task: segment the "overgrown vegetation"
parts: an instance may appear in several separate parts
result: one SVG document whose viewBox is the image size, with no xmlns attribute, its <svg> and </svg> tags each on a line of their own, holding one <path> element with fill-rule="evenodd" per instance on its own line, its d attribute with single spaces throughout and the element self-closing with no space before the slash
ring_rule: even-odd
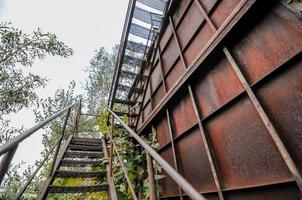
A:
<svg viewBox="0 0 302 200">
<path fill-rule="evenodd" d="M 43 59 L 46 54 L 57 55 L 67 57 L 72 54 L 72 50 L 63 43 L 58 41 L 55 35 L 48 33 L 44 34 L 39 30 L 30 35 L 24 34 L 19 30 L 12 27 L 8 24 L 2 24 L 2 52 L 8 52 L 8 56 L 1 58 L 4 62 L 0 63 L 1 72 L 0 83 L 5 87 L 11 85 L 10 92 L 5 91 L 0 91 L 5 103 L 0 108 L 2 113 L 16 112 L 25 107 L 39 103 L 39 108 L 35 109 L 36 122 L 42 121 L 63 108 L 83 98 L 83 112 L 98 114 L 102 115 L 99 119 L 92 117 L 82 116 L 80 121 L 81 129 L 93 129 L 97 127 L 108 141 L 107 122 L 107 117 L 108 113 L 104 112 L 107 104 L 117 53 L 118 47 L 116 46 L 109 52 L 102 48 L 96 51 L 87 69 L 88 77 L 84 86 L 85 92 L 84 96 L 75 93 L 75 82 L 70 82 L 68 89 L 58 89 L 54 96 L 40 101 L 35 93 L 35 88 L 46 85 L 46 79 L 40 77 L 32 74 L 26 74 L 21 67 L 31 66 L 35 59 Z M 149 191 L 146 168 L 146 152 L 138 145 L 135 142 L 121 126 L 117 125 L 114 131 L 114 139 L 117 146 L 117 150 L 121 156 L 125 166 L 127 167 L 131 181 L 134 186 L 136 191 L 142 195 L 143 199 L 148 199 Z M 12 199 L 21 186 L 32 172 L 35 166 L 29 167 L 22 175 L 18 171 L 21 164 L 11 167 L 7 178 L 1 189 L 0 199 Z M 45 133 L 43 136 L 43 141 L 44 151 L 41 153 L 43 158 L 53 146 L 61 134 L 61 127 L 64 120 L 64 116 L 53 121 L 45 129 Z M 113 162 L 113 171 L 114 181 L 119 198 L 125 200 L 132 199 L 131 194 L 120 165 L 115 155 Z M 50 158 L 22 197 L 27 200 L 35 199 L 48 174 L 50 166 L 52 160 Z M 101 193 L 92 193 L 84 195 L 82 194 L 76 195 L 50 195 L 48 199 L 108 199 L 107 194 Z M 1 129 L 6 128 L 6 134 L 0 136 L 1 142 L 5 142 L 15 136 L 18 131 L 10 126 L 8 121 L 2 121 Z M 53 184 L 60 185 L 74 185 L 89 184 L 82 179 L 59 179 Z M 75 113 L 73 110 L 67 124 L 65 139 L 74 132 Z M 144 138 L 154 149 L 158 147 L 155 130 L 151 129 L 148 137 Z M 160 173 L 160 169 L 155 162 L 156 173 Z M 88 180 L 92 183 L 104 180 Z M 4 70 L 4 66 L 9 67 Z M 7 44 L 3 44 L 6 40 Z M 16 37 L 17 39 L 10 39 Z M 38 165 L 39 161 L 35 163 Z"/>
<path fill-rule="evenodd" d="M 55 34 L 43 32 L 39 29 L 30 34 L 25 33 L 20 29 L 13 27 L 10 23 L 4 22 L 0 22 L 0 97 L 1 101 L 0 106 L 0 143 L 4 143 L 17 134 L 21 130 L 10 127 L 10 120 L 6 120 L 1 116 L 20 111 L 23 108 L 35 104 L 39 104 L 39 99 L 35 91 L 37 88 L 45 86 L 47 80 L 44 78 L 29 72 L 28 69 L 37 59 L 42 60 L 48 55 L 67 57 L 71 56 L 73 53 L 72 49 L 62 42 L 58 40 Z"/>
</svg>

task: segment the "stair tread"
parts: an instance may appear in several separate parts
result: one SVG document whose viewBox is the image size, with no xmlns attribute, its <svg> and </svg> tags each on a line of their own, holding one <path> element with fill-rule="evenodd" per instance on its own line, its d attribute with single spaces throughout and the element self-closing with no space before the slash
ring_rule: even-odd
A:
<svg viewBox="0 0 302 200">
<path fill-rule="evenodd" d="M 96 177 L 101 178 L 106 176 L 106 172 L 102 171 L 91 172 L 79 171 L 65 171 L 57 170 L 55 174 L 55 177 L 58 178 L 91 178 Z"/>
<path fill-rule="evenodd" d="M 103 149 L 101 145 L 92 145 L 94 146 L 88 145 L 82 145 L 70 144 L 68 148 L 68 149 L 73 150 L 89 151 L 102 151 Z"/>
<path fill-rule="evenodd" d="M 98 184 L 100 185 L 84 186 L 55 186 L 53 185 L 49 186 L 49 193 L 82 193 L 91 192 L 106 191 L 108 188 L 108 184 Z"/>
<path fill-rule="evenodd" d="M 64 166 L 79 166 L 94 165 L 101 165 L 103 161 L 101 160 L 97 161 L 91 160 L 71 160 L 63 159 L 62 161 L 61 159 L 61 164 L 59 165 Z"/>
<path fill-rule="evenodd" d="M 86 158 L 84 157 L 93 158 L 102 158 L 104 156 L 103 152 L 97 151 L 99 152 L 89 151 L 68 151 L 70 150 L 66 151 L 65 156 L 65 157 L 74 158 Z"/>
<path fill-rule="evenodd" d="M 85 141 L 83 140 L 84 141 L 80 140 L 72 140 L 71 139 L 70 144 L 76 145 L 80 145 L 95 146 L 100 146 L 101 144 L 102 143 L 96 142 Z"/>
<path fill-rule="evenodd" d="M 72 137 L 72 140 L 87 141 L 92 142 L 101 143 L 101 139 L 88 138 L 78 137 Z"/>
</svg>

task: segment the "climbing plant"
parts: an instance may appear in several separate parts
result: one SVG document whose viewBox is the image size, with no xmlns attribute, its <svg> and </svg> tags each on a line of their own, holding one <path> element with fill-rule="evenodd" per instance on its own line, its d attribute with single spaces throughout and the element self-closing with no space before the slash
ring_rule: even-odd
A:
<svg viewBox="0 0 302 200">
<path fill-rule="evenodd" d="M 124 165 L 127 169 L 129 177 L 133 186 L 134 186 L 135 191 L 140 191 L 140 192 L 144 199 L 148 199 L 149 195 L 149 183 L 147 178 L 146 163 L 146 151 L 137 144 L 134 139 L 130 137 L 128 133 L 122 126 L 117 123 L 114 127 L 113 135 L 113 139 L 116 145 L 117 149 L 116 149 L 121 157 Z M 131 192 L 127 183 L 116 153 L 115 151 L 113 162 L 113 178 L 119 199 L 128 200 L 133 199 Z M 112 130 L 112 126 L 107 126 L 107 122 L 108 116 L 108 112 L 102 112 L 101 116 L 97 121 L 100 131 L 106 139 L 110 144 L 110 137 L 108 132 Z M 149 134 L 143 138 L 149 145 L 155 149 L 159 147 L 156 136 L 156 132 L 153 127 Z M 161 168 L 154 162 L 155 170 L 159 173 L 161 172 Z M 123 117 L 123 121 L 127 121 L 127 117 Z M 161 176 L 157 174 L 156 179 L 161 178 Z M 159 187 L 157 191 L 159 192 Z"/>
</svg>

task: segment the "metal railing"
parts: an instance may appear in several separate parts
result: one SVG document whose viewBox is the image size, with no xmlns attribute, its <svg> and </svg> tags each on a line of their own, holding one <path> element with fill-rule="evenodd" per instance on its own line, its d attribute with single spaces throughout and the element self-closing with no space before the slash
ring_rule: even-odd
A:
<svg viewBox="0 0 302 200">
<path fill-rule="evenodd" d="M 71 110 L 74 107 L 78 106 L 79 108 L 77 112 L 76 117 L 74 128 L 74 133 L 76 132 L 77 128 L 79 112 L 81 108 L 81 100 L 70 105 L 43 121 L 37 124 L 11 140 L 1 146 L 0 147 L 0 154 L 1 158 L 0 165 L 0 184 L 1 184 L 9 168 L 9 166 L 20 143 L 39 130 L 48 124 L 55 119 L 61 116 L 66 113 L 65 119 L 62 128 L 61 134 L 59 138 L 37 167 L 27 181 L 19 191 L 16 195 L 15 199 L 20 199 L 24 193 L 31 182 L 45 163 L 48 159 L 51 154 L 55 151 L 55 152 L 50 170 L 52 174 L 57 157 L 64 135 L 68 120 L 70 116 Z"/>
<path fill-rule="evenodd" d="M 152 162 L 152 157 L 160 166 L 179 186 L 189 197 L 195 200 L 206 200 L 206 198 L 199 193 L 185 178 L 181 175 L 165 160 L 149 145 L 133 130 L 120 118 L 110 109 L 108 108 L 109 113 L 112 115 L 111 123 L 112 127 L 110 134 L 110 143 L 111 148 L 109 165 L 111 169 L 110 170 L 112 173 L 112 168 L 113 150 L 115 149 L 125 176 L 132 194 L 134 199 L 138 199 L 137 198 L 130 181 L 126 178 L 128 177 L 127 171 L 117 151 L 116 146 L 113 140 L 114 120 L 116 119 L 139 144 L 146 150 L 147 154 L 147 165 L 148 177 L 150 185 L 150 200 L 156 200 L 156 194 L 154 180 L 154 176 Z"/>
</svg>

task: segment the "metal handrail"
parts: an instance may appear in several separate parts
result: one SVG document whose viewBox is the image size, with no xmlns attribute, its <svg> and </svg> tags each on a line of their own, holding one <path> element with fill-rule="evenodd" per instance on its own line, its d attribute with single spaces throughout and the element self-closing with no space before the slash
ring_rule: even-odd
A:
<svg viewBox="0 0 302 200">
<path fill-rule="evenodd" d="M 113 117 L 117 119 L 125 129 L 129 132 L 132 137 L 136 139 L 136 140 L 148 153 L 153 159 L 159 163 L 159 164 L 166 172 L 182 189 L 188 196 L 195 200 L 206 200 L 206 198 L 199 193 L 185 178 L 181 175 L 165 160 L 150 146 L 136 133 L 120 118 L 110 109 L 108 107 L 108 111 L 113 115 Z"/>
<path fill-rule="evenodd" d="M 44 158 L 39 165 L 35 170 L 32 175 L 31 175 L 27 181 L 19 191 L 16 196 L 15 199 L 16 200 L 20 199 L 23 194 L 26 190 L 31 182 L 47 160 L 48 160 L 48 158 L 54 150 L 56 146 L 57 147 L 58 146 L 60 142 L 63 137 L 64 136 L 60 136 L 56 143 L 55 144 L 50 150 Z"/>
<path fill-rule="evenodd" d="M 68 117 L 71 108 L 79 104 L 79 102 L 75 102 L 77 103 L 72 104 L 60 111 L 48 118 L 42 122 L 37 124 L 31 128 L 27 130 L 18 136 L 9 141 L 1 146 L 0 147 L 0 154 L 1 158 L 0 165 L 0 184 L 1 184 L 4 177 L 8 170 L 10 164 L 13 158 L 17 148 L 19 144 L 20 143 L 27 138 L 37 131 L 42 128 L 53 120 L 60 116 L 67 111 L 68 111 Z M 66 126 L 66 122 L 65 125 L 63 126 Z"/>
<path fill-rule="evenodd" d="M 27 130 L 18 136 L 9 141 L 1 146 L 0 147 L 0 155 L 1 155 L 7 152 L 12 149 L 25 139 L 27 138 L 37 131 L 42 128 L 47 124 L 56 118 L 60 116 L 66 111 L 70 108 L 78 104 L 78 102 L 75 103 L 58 112 L 52 116 L 40 123 Z"/>
<path fill-rule="evenodd" d="M 133 186 L 130 180 L 128 173 L 128 171 L 123 162 L 117 148 L 115 143 L 111 137 L 111 141 L 113 145 L 113 149 L 116 153 L 118 160 L 121 166 L 122 170 L 124 174 L 130 190 L 134 200 L 138 200 L 138 198 L 136 194 Z"/>
</svg>

